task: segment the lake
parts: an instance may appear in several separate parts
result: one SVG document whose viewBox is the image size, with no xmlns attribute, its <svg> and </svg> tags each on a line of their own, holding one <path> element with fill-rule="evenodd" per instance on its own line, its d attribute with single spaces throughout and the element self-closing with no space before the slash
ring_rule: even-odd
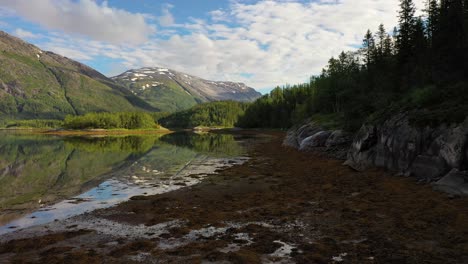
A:
<svg viewBox="0 0 468 264">
<path fill-rule="evenodd" d="M 35 135 L 23 133 L 1 132 L 0 137 L 0 235 L 23 228 L 66 218 L 93 210 L 108 207 L 127 200 L 135 195 L 151 195 L 167 192 L 198 183 L 205 177 L 220 168 L 241 163 L 248 158 L 244 157 L 249 138 L 245 136 L 213 133 L 198 134 L 192 133 L 175 133 L 163 135 L 99 136 L 69 136 Z"/>
</svg>

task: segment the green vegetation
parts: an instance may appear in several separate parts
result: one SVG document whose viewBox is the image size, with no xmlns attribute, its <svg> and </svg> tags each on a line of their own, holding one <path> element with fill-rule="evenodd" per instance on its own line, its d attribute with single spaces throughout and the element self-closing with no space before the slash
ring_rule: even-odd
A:
<svg viewBox="0 0 468 264">
<path fill-rule="evenodd" d="M 157 79 L 158 85 L 149 89 L 142 89 L 142 86 L 148 85 L 148 80 L 142 80 L 134 82 L 128 82 L 121 80 L 122 84 L 126 85 L 133 93 L 149 103 L 153 107 L 162 111 L 172 112 L 184 110 L 188 109 L 194 106 L 198 103 L 197 98 L 186 92 L 184 88 L 179 84 L 173 80 L 168 78 L 163 74 L 161 77 Z M 150 80 L 154 82 L 154 79 Z"/>
<path fill-rule="evenodd" d="M 145 153 L 150 150 L 155 143 L 159 139 L 160 135 L 132 135 L 130 136 L 111 136 L 99 138 L 85 137 L 78 137 L 80 136 L 66 138 L 65 143 L 68 148 L 76 149 L 94 153 L 95 152 L 107 153 L 108 152 L 118 153 L 123 152 L 129 153 L 140 154 Z"/>
<path fill-rule="evenodd" d="M 18 120 L 5 122 L 4 127 L 9 128 L 47 128 L 49 129 L 54 128 L 58 128 L 62 127 L 63 123 L 62 121 L 58 120 L 45 120 L 38 119 L 34 120 Z"/>
<path fill-rule="evenodd" d="M 320 75 L 312 77 L 309 83 L 274 89 L 269 95 L 265 95 L 252 104 L 238 123 L 241 127 L 261 127 L 286 128 L 306 118 L 313 116 L 323 120 L 325 116 L 333 120 L 331 126 L 339 126 L 352 131 L 358 129 L 366 121 L 381 122 L 390 115 L 403 111 L 410 112 L 413 121 L 422 125 L 432 125 L 447 122 L 460 122 L 468 116 L 468 43 L 468 1 L 460 0 L 429 0 L 424 18 L 415 16 L 415 8 L 412 0 L 400 0 L 399 27 L 395 29 L 393 35 L 388 35 L 382 24 L 374 35 L 369 29 L 363 40 L 363 47 L 358 52 L 343 52 L 336 58 L 331 58 Z"/>
<path fill-rule="evenodd" d="M 159 121 L 162 126 L 172 128 L 190 128 L 202 126 L 203 127 L 233 127 L 239 118 L 239 116 L 243 115 L 245 110 L 248 106 L 248 104 L 239 102 L 229 101 L 223 101 L 219 102 L 213 102 L 197 105 L 188 110 L 177 112 L 166 117 L 160 118 Z"/>
<path fill-rule="evenodd" d="M 155 109 L 124 88 L 101 74 L 86 66 L 50 52 L 42 52 L 36 47 L 12 37 L 4 32 L 0 32 L 0 61 L 2 66 L 0 70 L 0 120 L 45 119 L 62 119 L 69 114 L 78 115 L 90 112 L 113 112 L 124 111 L 128 112 L 141 111 L 151 111 Z"/>
<path fill-rule="evenodd" d="M 155 123 L 153 118 L 150 114 L 141 112 L 129 113 L 121 112 L 123 113 L 89 113 L 82 116 L 75 116 L 69 115 L 64 119 L 63 127 L 69 129 L 155 129 L 161 127 L 156 123 Z"/>
<path fill-rule="evenodd" d="M 131 81 L 127 79 L 119 78 L 113 79 L 126 87 L 135 95 L 147 102 L 156 109 L 167 112 L 174 112 L 188 109 L 196 105 L 202 101 L 201 99 L 188 93 L 179 83 L 169 78 L 165 75 L 161 75 L 148 79 L 140 79 L 135 81 Z M 148 88 L 145 86 L 149 84 L 152 85 Z M 157 86 L 152 86 L 156 82 Z"/>
</svg>

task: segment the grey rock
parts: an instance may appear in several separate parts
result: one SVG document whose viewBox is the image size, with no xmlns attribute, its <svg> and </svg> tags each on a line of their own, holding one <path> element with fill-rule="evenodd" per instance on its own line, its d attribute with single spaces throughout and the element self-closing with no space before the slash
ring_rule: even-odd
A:
<svg viewBox="0 0 468 264">
<path fill-rule="evenodd" d="M 306 121 L 306 122 L 300 125 L 294 127 L 289 130 L 283 142 L 283 145 L 292 147 L 297 148 L 299 148 L 302 141 L 306 138 L 317 133 L 317 132 L 324 131 L 322 127 L 316 123 L 311 121 Z"/>
<path fill-rule="evenodd" d="M 402 175 L 409 175 L 414 176 L 423 181 L 433 181 L 438 179 L 453 169 L 464 170 L 468 170 L 468 118 L 463 122 L 459 124 L 447 125 L 442 124 L 437 127 L 418 127 L 411 124 L 406 114 L 399 114 L 394 116 L 382 124 L 377 126 L 369 125 L 363 125 L 356 135 L 347 156 L 345 164 L 357 170 L 363 170 L 375 166 L 384 168 Z"/>
<path fill-rule="evenodd" d="M 377 131 L 375 126 L 369 125 L 363 125 L 356 135 L 348 153 L 348 158 L 343 165 L 347 165 L 359 171 L 364 170 L 374 165 L 375 155 L 375 151 L 373 148 L 377 143 Z"/>
<path fill-rule="evenodd" d="M 349 143 L 352 141 L 352 137 L 350 133 L 345 132 L 342 130 L 334 130 L 328 138 L 325 144 L 326 147 L 329 148 L 345 144 Z"/>
<path fill-rule="evenodd" d="M 320 131 L 308 137 L 301 141 L 299 149 L 301 151 L 305 151 L 310 150 L 317 147 L 324 147 L 327 140 L 330 137 L 331 133 L 330 131 Z"/>
<path fill-rule="evenodd" d="M 441 157 L 432 156 L 418 155 L 412 164 L 410 170 L 409 168 L 410 175 L 421 179 L 432 180 L 437 179 L 444 175 L 447 170 L 447 166 L 445 161 Z"/>
<path fill-rule="evenodd" d="M 447 163 L 450 167 L 460 169 L 465 169 L 461 167 L 467 165 L 462 162 L 466 161 L 464 155 L 465 150 L 468 143 L 468 120 L 463 123 L 451 129 L 447 129 L 447 131 L 436 139 L 433 144 L 439 148 L 439 154 Z"/>
<path fill-rule="evenodd" d="M 457 169 L 452 169 L 448 174 L 438 181 L 433 184 L 433 188 L 436 190 L 448 193 L 454 195 L 468 195 L 468 171 L 460 171 Z"/>
</svg>

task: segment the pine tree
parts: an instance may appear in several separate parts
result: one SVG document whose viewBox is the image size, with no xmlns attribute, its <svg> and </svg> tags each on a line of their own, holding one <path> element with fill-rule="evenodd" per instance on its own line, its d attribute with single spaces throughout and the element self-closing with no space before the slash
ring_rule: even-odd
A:
<svg viewBox="0 0 468 264">
<path fill-rule="evenodd" d="M 370 30 L 368 30 L 365 35 L 363 41 L 363 48 L 364 60 L 366 64 L 367 68 L 369 68 L 373 60 L 375 48 L 375 41 L 373 36 Z"/>
<path fill-rule="evenodd" d="M 439 18 L 440 14 L 439 5 L 437 0 L 429 0 L 427 4 L 428 5 L 426 10 L 425 10 L 427 14 L 427 35 L 430 42 L 430 45 L 432 45 L 434 36 L 437 34 L 438 27 L 439 23 Z"/>
<path fill-rule="evenodd" d="M 380 24 L 378 28 L 378 30 L 376 34 L 376 37 L 378 41 L 377 48 L 377 52 L 379 59 L 382 59 L 384 57 L 385 47 L 386 43 L 385 42 L 388 36 L 388 35 L 383 24 Z"/>
<path fill-rule="evenodd" d="M 398 52 L 400 61 L 402 64 L 406 63 L 413 52 L 412 41 L 412 37 L 414 33 L 415 27 L 415 18 L 414 16 L 415 12 L 415 8 L 414 4 L 412 0 L 400 0 L 400 6 L 401 10 L 399 12 L 399 27 L 397 41 Z"/>
</svg>

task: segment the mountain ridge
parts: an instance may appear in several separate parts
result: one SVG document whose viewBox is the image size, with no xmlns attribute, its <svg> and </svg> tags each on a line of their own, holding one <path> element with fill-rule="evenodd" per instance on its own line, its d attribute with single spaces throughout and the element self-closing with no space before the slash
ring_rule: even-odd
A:
<svg viewBox="0 0 468 264">
<path fill-rule="evenodd" d="M 227 81 L 211 81 L 193 75 L 162 67 L 145 67 L 137 69 L 132 69 L 111 78 L 113 80 L 129 89 L 133 94 L 138 96 L 157 108 L 165 108 L 170 111 L 184 110 L 197 104 L 205 102 L 231 100 L 235 101 L 248 102 L 256 99 L 262 95 L 254 89 L 242 83 Z"/>
<path fill-rule="evenodd" d="M 86 65 L 49 51 L 44 51 L 36 46 L 0 30 L 0 80 L 0 119 L 21 119 L 44 118 L 59 119 L 68 114 L 76 115 L 91 112 L 140 111 L 152 111 L 157 110 L 102 74 Z"/>
</svg>

